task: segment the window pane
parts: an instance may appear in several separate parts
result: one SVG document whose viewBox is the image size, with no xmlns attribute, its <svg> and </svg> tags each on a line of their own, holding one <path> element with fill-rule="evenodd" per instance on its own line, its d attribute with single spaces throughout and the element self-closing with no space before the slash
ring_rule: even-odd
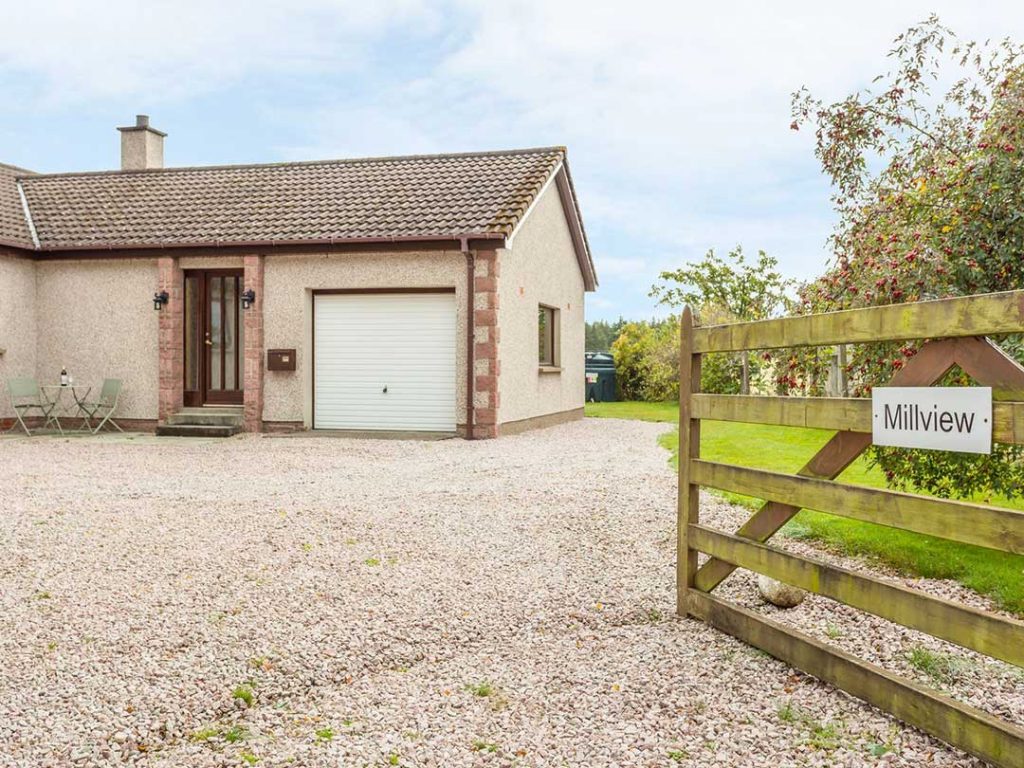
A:
<svg viewBox="0 0 1024 768">
<path fill-rule="evenodd" d="M 553 314 L 553 310 L 546 307 L 540 307 L 538 315 L 539 337 L 539 361 L 541 365 L 553 365 L 553 333 L 554 329 Z"/>
<path fill-rule="evenodd" d="M 221 344 L 222 326 L 222 279 L 218 277 L 212 277 L 209 282 L 210 339 L 211 343 L 208 347 L 211 356 L 210 375 L 210 390 L 222 390 L 222 348 Z"/>
<path fill-rule="evenodd" d="M 224 376 L 224 390 L 237 390 L 235 378 L 237 345 L 236 332 L 236 314 L 238 303 L 235 288 L 238 278 L 228 277 L 223 279 L 225 291 L 224 301 L 225 349 Z"/>
<path fill-rule="evenodd" d="M 539 362 L 544 363 L 546 355 L 546 314 L 544 308 L 540 307 L 538 311 L 539 346 Z"/>
</svg>

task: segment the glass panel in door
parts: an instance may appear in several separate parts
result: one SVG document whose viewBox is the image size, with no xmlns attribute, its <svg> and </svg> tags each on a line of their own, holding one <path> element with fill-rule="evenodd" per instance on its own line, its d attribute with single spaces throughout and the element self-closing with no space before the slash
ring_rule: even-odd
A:
<svg viewBox="0 0 1024 768">
<path fill-rule="evenodd" d="M 205 349 L 206 387 L 204 403 L 242 403 L 241 352 L 242 348 L 240 342 L 242 319 L 240 304 L 242 278 L 240 274 L 221 274 L 207 274 L 205 283 L 206 297 Z"/>
<path fill-rule="evenodd" d="M 210 355 L 209 376 L 209 392 L 223 390 L 223 307 L 222 296 L 224 279 L 220 277 L 212 277 L 209 281 L 209 324 L 207 342 Z"/>
<path fill-rule="evenodd" d="M 238 278 L 234 277 L 223 278 L 224 292 L 223 304 L 224 310 L 224 335 L 223 386 L 225 390 L 238 390 L 237 371 L 238 349 L 237 341 L 238 309 L 237 286 Z"/>
</svg>

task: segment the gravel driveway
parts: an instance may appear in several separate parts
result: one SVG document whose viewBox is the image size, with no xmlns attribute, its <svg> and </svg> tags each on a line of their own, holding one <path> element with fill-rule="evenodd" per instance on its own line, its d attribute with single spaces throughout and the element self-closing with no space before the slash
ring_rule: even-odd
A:
<svg viewBox="0 0 1024 768">
<path fill-rule="evenodd" d="M 246 436 L 221 442 L 0 439 L 0 765 L 294 766 L 694 766 L 889 765 L 974 766 L 976 762 L 698 622 L 673 618 L 675 478 L 655 440 L 665 425 L 608 420 L 590 420 L 493 441 L 416 442 Z"/>
</svg>

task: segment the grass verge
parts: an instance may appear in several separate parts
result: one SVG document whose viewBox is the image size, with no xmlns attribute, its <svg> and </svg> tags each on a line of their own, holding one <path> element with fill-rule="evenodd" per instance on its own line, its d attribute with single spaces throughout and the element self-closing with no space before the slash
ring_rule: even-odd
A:
<svg viewBox="0 0 1024 768">
<path fill-rule="evenodd" d="M 909 575 L 954 580 L 993 599 L 1002 608 L 1024 616 L 1024 557 L 803 509 L 783 530 L 785 536 L 811 540 L 832 551 L 874 559 Z M 796 472 L 834 433 L 825 430 L 715 421 L 702 421 L 701 456 L 710 460 L 789 473 Z M 678 405 L 674 403 L 619 402 L 586 404 L 586 415 L 591 417 L 632 419 L 675 423 L 678 419 Z M 879 488 L 887 487 L 882 472 L 869 467 L 863 457 L 853 463 L 839 478 L 843 482 Z M 677 466 L 678 432 L 674 431 L 661 436 L 659 443 L 671 452 L 671 466 Z M 732 493 L 721 493 L 730 501 L 750 507 L 759 506 L 760 500 Z M 1024 511 L 1024 501 L 993 498 L 991 503 Z"/>
</svg>

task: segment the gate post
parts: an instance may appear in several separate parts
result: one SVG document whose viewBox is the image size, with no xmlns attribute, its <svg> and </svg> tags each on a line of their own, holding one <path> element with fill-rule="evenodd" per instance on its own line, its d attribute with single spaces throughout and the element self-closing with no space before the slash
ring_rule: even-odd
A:
<svg viewBox="0 0 1024 768">
<path fill-rule="evenodd" d="M 692 418 L 692 394 L 700 391 L 701 367 L 701 355 L 693 352 L 693 314 L 690 307 L 686 305 L 680 319 L 678 461 L 677 530 L 676 577 L 677 601 L 676 613 L 680 616 L 687 615 L 687 591 L 694 586 L 697 567 L 697 551 L 689 546 L 688 525 L 699 522 L 699 487 L 691 482 L 691 460 L 700 456 L 700 420 Z"/>
</svg>

